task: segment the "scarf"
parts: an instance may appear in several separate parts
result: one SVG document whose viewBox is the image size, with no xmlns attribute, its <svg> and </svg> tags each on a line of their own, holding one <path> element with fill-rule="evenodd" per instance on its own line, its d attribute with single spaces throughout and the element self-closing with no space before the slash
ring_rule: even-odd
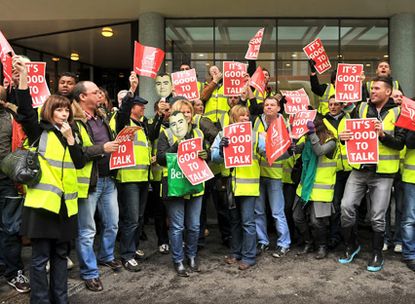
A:
<svg viewBox="0 0 415 304">
<path fill-rule="evenodd" d="M 307 140 L 304 147 L 302 154 L 302 164 L 301 185 L 302 183 L 301 199 L 304 204 L 308 203 L 314 183 L 317 167 L 318 162 L 318 158 L 312 149 L 312 145 L 310 140 Z"/>
</svg>

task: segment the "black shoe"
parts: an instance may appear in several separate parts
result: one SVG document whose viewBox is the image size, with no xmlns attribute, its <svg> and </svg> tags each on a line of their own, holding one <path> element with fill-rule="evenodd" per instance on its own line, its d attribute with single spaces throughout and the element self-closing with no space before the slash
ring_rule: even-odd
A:
<svg viewBox="0 0 415 304">
<path fill-rule="evenodd" d="M 372 272 L 376 272 L 382 270 L 384 265 L 384 261 L 382 251 L 379 251 L 377 250 L 373 252 L 372 257 L 368 264 L 367 269 L 368 271 Z"/>
<path fill-rule="evenodd" d="M 199 266 L 196 260 L 196 258 L 189 258 L 188 261 L 188 265 L 191 271 L 194 272 L 200 272 Z"/>
<path fill-rule="evenodd" d="M 85 284 L 88 290 L 95 292 L 99 292 L 103 290 L 103 286 L 101 281 L 99 277 L 97 278 L 90 279 L 88 280 L 84 280 L 85 282 Z"/>
<path fill-rule="evenodd" d="M 407 260 L 406 263 L 407 266 L 410 270 L 415 271 L 415 260 Z"/>
<path fill-rule="evenodd" d="M 301 250 L 296 254 L 299 255 L 304 255 L 310 253 L 314 251 L 314 248 L 313 243 L 305 243 L 305 245 L 302 250 Z"/>
<path fill-rule="evenodd" d="M 111 268 L 114 272 L 118 272 L 121 271 L 123 266 L 122 265 L 120 261 L 114 259 L 114 260 L 106 262 L 100 262 L 97 264 Z"/>
<path fill-rule="evenodd" d="M 337 247 L 340 243 L 340 240 L 336 239 L 331 239 L 330 241 L 329 239 L 328 248 L 328 249 L 332 251 L 337 248 Z"/>
<path fill-rule="evenodd" d="M 318 246 L 317 252 L 315 258 L 318 259 L 322 259 L 326 258 L 328 254 L 327 251 L 327 246 L 323 245 L 319 245 L 321 246 Z"/>
<path fill-rule="evenodd" d="M 285 247 L 278 246 L 276 250 L 272 255 L 274 258 L 280 258 L 285 256 L 290 250 L 290 248 L 289 247 L 283 248 Z"/>
<path fill-rule="evenodd" d="M 127 271 L 134 272 L 142 271 L 141 270 L 141 268 L 137 262 L 134 258 L 128 260 L 123 262 L 124 267 Z"/>
<path fill-rule="evenodd" d="M 180 263 L 174 263 L 174 267 L 176 271 L 178 276 L 183 277 L 189 277 L 189 275 L 184 266 L 182 262 L 178 262 Z"/>
<path fill-rule="evenodd" d="M 0 276 L 1 278 L 4 274 L 6 270 L 6 266 L 4 264 L 0 264 Z"/>
<path fill-rule="evenodd" d="M 258 243 L 257 246 L 256 255 L 258 256 L 265 252 L 269 250 L 269 245 L 267 244 Z"/>
</svg>

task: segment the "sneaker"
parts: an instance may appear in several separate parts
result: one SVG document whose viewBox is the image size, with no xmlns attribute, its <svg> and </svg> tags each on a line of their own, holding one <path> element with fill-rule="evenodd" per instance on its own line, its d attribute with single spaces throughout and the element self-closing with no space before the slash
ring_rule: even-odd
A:
<svg viewBox="0 0 415 304">
<path fill-rule="evenodd" d="M 114 260 L 106 262 L 99 262 L 99 265 L 105 266 L 111 268 L 114 272 L 118 272 L 121 271 L 122 267 L 122 265 L 119 261 L 114 259 Z"/>
<path fill-rule="evenodd" d="M 140 249 L 137 249 L 135 253 L 135 258 L 138 259 L 143 259 L 145 255 L 144 251 Z"/>
<path fill-rule="evenodd" d="M 67 269 L 69 270 L 73 269 L 74 265 L 73 261 L 68 257 L 67 258 Z"/>
<path fill-rule="evenodd" d="M 163 254 L 168 254 L 169 252 L 169 245 L 167 244 L 163 244 L 159 246 L 159 252 Z"/>
<path fill-rule="evenodd" d="M 265 252 L 269 250 L 269 245 L 267 244 L 258 243 L 257 246 L 256 255 L 258 256 Z"/>
<path fill-rule="evenodd" d="M 372 257 L 368 264 L 367 269 L 368 271 L 372 272 L 376 272 L 382 270 L 384 265 L 384 261 L 383 257 L 382 252 L 378 251 L 380 252 L 373 252 Z"/>
<path fill-rule="evenodd" d="M 345 253 L 344 254 L 338 261 L 342 264 L 346 264 L 351 263 L 356 255 L 360 252 L 362 246 L 358 245 L 354 248 L 350 247 L 346 247 Z"/>
<path fill-rule="evenodd" d="M 25 276 L 23 274 L 22 270 L 19 270 L 16 277 L 12 278 L 11 280 L 7 280 L 7 283 L 11 286 L 16 289 L 17 292 L 21 293 L 25 293 L 30 292 L 31 288 L 30 289 L 29 279 Z"/>
<path fill-rule="evenodd" d="M 394 247 L 394 252 L 397 253 L 402 253 L 402 244 L 396 244 Z"/>
<path fill-rule="evenodd" d="M 125 269 L 131 272 L 137 272 L 141 270 L 141 268 L 135 259 L 131 259 L 127 261 L 124 264 Z"/>
<path fill-rule="evenodd" d="M 389 247 L 387 243 L 384 243 L 383 246 L 382 251 L 388 251 Z"/>
<path fill-rule="evenodd" d="M 278 246 L 276 250 L 272 255 L 274 258 L 280 258 L 286 255 L 290 250 L 290 248 L 289 247 L 285 248 L 280 246 Z"/>
</svg>

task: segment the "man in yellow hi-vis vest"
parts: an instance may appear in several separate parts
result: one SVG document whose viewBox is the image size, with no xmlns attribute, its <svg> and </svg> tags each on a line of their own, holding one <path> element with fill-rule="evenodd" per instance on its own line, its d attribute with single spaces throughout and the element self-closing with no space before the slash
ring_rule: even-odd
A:
<svg viewBox="0 0 415 304">
<path fill-rule="evenodd" d="M 372 256 L 368 263 L 367 270 L 372 272 L 379 271 L 383 268 L 384 262 L 382 251 L 384 242 L 385 224 L 385 216 L 389 203 L 393 179 L 399 168 L 400 159 L 399 155 L 404 145 L 406 131 L 394 125 L 399 114 L 399 109 L 391 97 L 392 91 L 392 84 L 390 78 L 379 77 L 374 79 L 371 91 L 371 98 L 369 102 L 362 102 L 357 109 L 357 118 L 377 118 L 378 120 L 375 124 L 375 128 L 378 134 L 379 146 L 379 160 L 377 164 L 352 165 L 353 169 L 348 179 L 341 205 L 341 217 L 342 233 L 346 248 L 344 255 L 339 259 L 340 263 L 345 264 L 350 263 L 360 250 L 360 246 L 356 238 L 356 209 L 368 189 L 371 199 L 370 214 L 373 233 L 373 249 Z M 350 140 L 354 135 L 349 129 L 339 133 L 340 140 L 345 141 Z"/>
</svg>

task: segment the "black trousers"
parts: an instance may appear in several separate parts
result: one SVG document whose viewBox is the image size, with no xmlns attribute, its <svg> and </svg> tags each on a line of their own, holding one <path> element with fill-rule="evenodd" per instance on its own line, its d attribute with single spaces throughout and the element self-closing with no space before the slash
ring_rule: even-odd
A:
<svg viewBox="0 0 415 304">
<path fill-rule="evenodd" d="M 32 245 L 32 264 L 30 273 L 31 293 L 30 304 L 45 304 L 50 303 L 55 304 L 68 303 L 68 296 L 67 291 L 68 287 L 67 282 L 67 253 L 70 246 L 70 242 L 53 239 L 31 239 Z M 46 267 L 48 259 L 50 262 L 50 285 L 48 282 Z"/>
<path fill-rule="evenodd" d="M 165 244 L 169 244 L 168 232 L 167 223 L 167 215 L 166 208 L 161 198 L 160 194 L 160 190 L 161 182 L 152 182 L 151 184 L 152 188 L 152 192 L 150 192 L 149 201 L 152 206 L 153 210 L 155 230 L 158 240 L 158 246 Z"/>
<path fill-rule="evenodd" d="M 334 189 L 334 193 L 333 204 L 335 212 L 331 215 L 330 220 L 330 239 L 332 240 L 341 241 L 341 201 L 343 197 L 344 192 L 347 180 L 350 174 L 350 171 L 340 171 L 336 173 L 336 183 Z"/>
<path fill-rule="evenodd" d="M 16 189 L 11 181 L 6 179 L 0 181 L 0 250 L 6 269 L 4 276 L 9 280 L 17 276 L 17 272 L 24 269 L 21 257 L 22 246 L 19 235 L 21 219 L 22 203 L 22 198 L 18 196 Z"/>
</svg>

